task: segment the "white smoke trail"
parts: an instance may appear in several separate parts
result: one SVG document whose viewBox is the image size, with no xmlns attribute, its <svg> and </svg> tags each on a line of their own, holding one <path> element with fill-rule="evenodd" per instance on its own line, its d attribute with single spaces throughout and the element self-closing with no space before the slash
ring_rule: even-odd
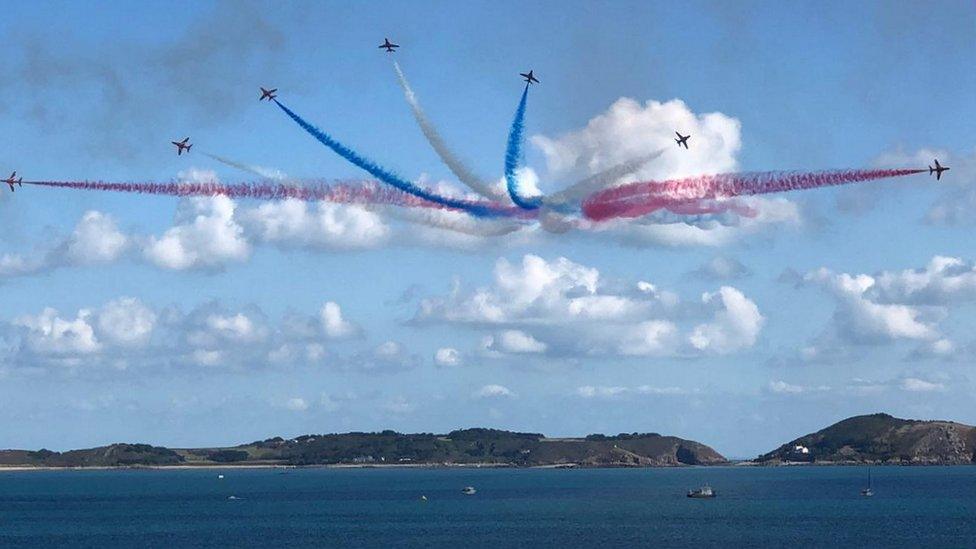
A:
<svg viewBox="0 0 976 549">
<path fill-rule="evenodd" d="M 477 219 L 463 212 L 446 210 L 438 211 L 420 211 L 419 209 L 388 207 L 381 205 L 366 206 L 371 209 L 380 210 L 391 218 L 406 222 L 449 231 L 475 237 L 492 237 L 503 236 L 519 230 L 523 227 L 522 223 L 502 218 L 492 219 L 483 218 Z"/>
<path fill-rule="evenodd" d="M 611 167 L 603 171 L 588 177 L 559 192 L 544 198 L 544 204 L 551 206 L 558 206 L 570 203 L 578 203 L 591 194 L 603 190 L 624 176 L 635 173 L 646 164 L 662 155 L 666 149 L 660 149 L 649 154 L 629 160 Z"/>
<path fill-rule="evenodd" d="M 258 176 L 263 178 L 277 181 L 281 181 L 285 180 L 287 176 L 279 170 L 265 168 L 260 166 L 250 165 L 239 162 L 206 152 L 201 152 L 206 156 L 216 161 L 226 165 Z"/>
<path fill-rule="evenodd" d="M 424 112 L 397 61 L 393 60 L 393 64 L 400 85 L 417 123 L 428 142 L 442 161 L 457 178 L 476 193 L 485 198 L 498 201 L 508 202 L 507 194 L 501 192 L 490 183 L 477 176 L 448 148 L 442 137 Z"/>
</svg>

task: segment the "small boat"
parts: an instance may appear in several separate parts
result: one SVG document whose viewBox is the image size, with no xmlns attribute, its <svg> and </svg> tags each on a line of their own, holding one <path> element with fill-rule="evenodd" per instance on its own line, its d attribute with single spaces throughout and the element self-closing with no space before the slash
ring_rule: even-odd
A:
<svg viewBox="0 0 976 549">
<path fill-rule="evenodd" d="M 462 493 L 466 495 L 472 495 L 476 494 L 476 489 L 472 486 L 467 486 L 462 489 Z"/>
<path fill-rule="evenodd" d="M 861 497 L 872 497 L 874 494 L 872 486 L 871 477 L 871 471 L 872 470 L 868 469 L 868 486 L 862 489 L 860 493 Z"/>
<path fill-rule="evenodd" d="M 224 479 L 224 475 L 222 474 L 218 474 L 217 478 L 220 479 Z"/>
<path fill-rule="evenodd" d="M 428 497 L 427 499 L 426 495 L 421 495 L 420 498 L 420 500 L 424 502 L 428 501 Z"/>
<path fill-rule="evenodd" d="M 700 499 L 713 498 L 717 495 L 709 485 L 704 485 L 697 489 L 689 490 L 686 497 Z"/>
</svg>

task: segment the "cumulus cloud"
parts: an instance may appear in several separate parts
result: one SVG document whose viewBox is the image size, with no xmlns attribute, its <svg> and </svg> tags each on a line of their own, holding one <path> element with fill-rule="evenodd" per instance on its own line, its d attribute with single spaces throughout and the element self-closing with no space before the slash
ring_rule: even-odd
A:
<svg viewBox="0 0 976 549">
<path fill-rule="evenodd" d="M 219 269 L 229 262 L 242 262 L 250 256 L 251 249 L 242 228 L 234 219 L 235 202 L 226 196 L 208 197 L 197 197 L 182 201 L 176 215 L 176 223 L 160 237 L 150 237 L 143 250 L 145 258 L 155 265 L 167 269 L 176 270 L 199 269 Z"/>
<path fill-rule="evenodd" d="M 724 286 L 717 292 L 703 295 L 702 302 L 714 310 L 713 319 L 709 322 L 697 325 L 689 338 L 691 343 L 696 349 L 723 354 L 753 346 L 765 321 L 755 303 L 748 299 L 741 291 L 729 286 Z"/>
<path fill-rule="evenodd" d="M 626 356 L 650 356 L 728 354 L 754 345 L 765 322 L 756 305 L 736 288 L 724 285 L 717 292 L 704 294 L 699 301 L 682 302 L 675 293 L 664 290 L 645 280 L 629 283 L 605 281 L 598 270 L 563 258 L 549 260 L 533 255 L 525 255 L 520 263 L 514 264 L 503 258 L 496 263 L 492 285 L 465 292 L 457 285 L 449 295 L 422 299 L 412 322 L 454 324 L 475 329 L 492 328 L 481 346 L 491 357 L 517 354 L 557 356 L 588 354 Z"/>
<path fill-rule="evenodd" d="M 696 114 L 681 100 L 675 99 L 662 103 L 651 99 L 644 103 L 628 98 L 620 98 L 605 112 L 591 119 L 584 128 L 567 133 L 557 138 L 533 136 L 531 142 L 545 154 L 549 170 L 552 175 L 561 177 L 571 173 L 593 174 L 663 148 L 671 149 L 675 147 L 673 139 L 675 130 L 692 135 L 689 151 L 681 150 L 679 154 L 665 154 L 640 168 L 632 177 L 643 179 L 667 179 L 707 173 L 733 172 L 737 165 L 736 157 L 741 147 L 741 125 L 738 120 L 721 113 Z"/>
<path fill-rule="evenodd" d="M 156 324 L 157 316 L 154 311 L 135 298 L 126 297 L 114 300 L 103 306 L 98 315 L 97 324 L 98 329 L 103 338 L 110 342 L 123 346 L 139 346 L 145 344 L 149 339 Z"/>
<path fill-rule="evenodd" d="M 133 365 L 147 369 L 199 367 L 224 370 L 240 370 L 271 367 L 327 367 L 338 370 L 372 372 L 399 371 L 417 366 L 419 359 L 397 342 L 389 341 L 369 347 L 336 352 L 328 350 L 327 346 L 334 338 L 326 329 L 320 316 L 291 314 L 279 321 L 273 321 L 254 305 L 233 309 L 214 302 L 201 304 L 187 312 L 171 307 L 154 308 L 135 298 L 121 297 L 98 307 L 80 309 L 75 314 L 65 314 L 53 308 L 45 308 L 39 314 L 24 315 L 11 320 L 0 320 L 0 366 L 20 368 L 61 366 L 82 369 L 112 368 L 125 369 Z"/>
<path fill-rule="evenodd" d="M 607 111 L 591 119 L 584 128 L 569 132 L 559 137 L 533 136 L 532 141 L 546 156 L 550 178 L 564 180 L 571 176 L 586 177 L 643 157 L 654 158 L 617 180 L 616 184 L 638 180 L 664 180 L 697 175 L 736 171 L 741 141 L 739 120 L 720 113 L 696 114 L 681 100 L 675 99 L 664 103 L 652 100 L 641 103 L 633 99 L 620 98 Z M 634 246 L 720 246 L 773 225 L 798 225 L 802 218 L 794 202 L 781 198 L 748 197 L 740 200 L 756 214 L 746 218 L 734 212 L 698 215 L 678 215 L 663 211 L 635 220 L 618 220 L 593 224 L 586 227 L 602 238 L 613 238 Z M 676 129 L 693 136 L 689 150 L 677 150 L 673 139 Z"/>
<path fill-rule="evenodd" d="M 38 274 L 64 267 L 81 266 L 109 263 L 125 256 L 132 244 L 132 238 L 119 230 L 113 217 L 98 211 L 86 211 L 69 235 L 56 238 L 46 246 L 29 253 L 8 253 L 0 254 L 0 278 L 8 278 Z"/>
<path fill-rule="evenodd" d="M 826 268 L 821 268 L 793 278 L 801 285 L 818 287 L 827 291 L 835 299 L 836 307 L 832 321 L 820 339 L 804 349 L 800 355 L 807 360 L 843 358 L 852 345 L 878 345 L 913 341 L 916 346 L 911 355 L 915 359 L 932 358 L 949 359 L 964 350 L 955 344 L 942 324 L 954 309 L 976 300 L 976 264 L 956 257 L 935 256 L 922 268 L 864 274 L 837 273 Z"/>
<path fill-rule="evenodd" d="M 460 366 L 462 363 L 462 357 L 460 352 L 454 348 L 447 347 L 437 349 L 434 355 L 434 361 L 437 366 L 448 367 Z"/>
<path fill-rule="evenodd" d="M 910 392 L 940 392 L 945 390 L 945 385 L 941 383 L 927 381 L 919 378 L 908 377 L 901 380 L 900 387 L 902 390 Z"/>
<path fill-rule="evenodd" d="M 530 335 L 520 330 L 504 330 L 489 338 L 485 345 L 487 349 L 504 353 L 521 354 L 532 354 L 543 353 L 547 349 L 547 345 L 537 340 Z"/>
<path fill-rule="evenodd" d="M 62 318 L 57 310 L 46 307 L 39 315 L 24 315 L 13 322 L 15 326 L 26 328 L 26 348 L 36 354 L 51 357 L 92 354 L 100 350 L 102 346 L 95 334 L 92 322 L 92 311 L 83 308 L 72 318 Z"/>
<path fill-rule="evenodd" d="M 747 267 L 734 257 L 719 255 L 712 258 L 700 266 L 697 270 L 693 271 L 694 274 L 708 280 L 715 280 L 722 281 L 740 279 L 748 276 L 752 273 Z"/>
<path fill-rule="evenodd" d="M 574 393 L 577 396 L 586 399 L 613 399 L 630 395 L 684 395 L 690 392 L 686 390 L 678 387 L 658 387 L 647 385 L 642 385 L 634 387 L 616 386 L 601 386 L 585 385 L 577 388 Z"/>
<path fill-rule="evenodd" d="M 341 308 L 337 303 L 329 301 L 325 303 L 320 311 L 319 315 L 324 333 L 330 338 L 336 339 L 347 338 L 362 334 L 362 329 L 356 324 L 346 320 L 343 316 Z"/>
<path fill-rule="evenodd" d="M 504 386 L 496 384 L 490 384 L 482 387 L 474 392 L 472 396 L 479 399 L 487 399 L 498 398 L 513 397 L 516 395 L 510 389 Z"/>
<path fill-rule="evenodd" d="M 309 405 L 305 399 L 298 397 L 287 399 L 285 405 L 287 409 L 294 411 L 304 411 L 308 409 Z"/>
<path fill-rule="evenodd" d="M 119 230 L 113 218 L 103 213 L 96 211 L 87 211 L 82 217 L 69 238 L 64 242 L 64 260 L 73 265 L 81 265 L 112 262 L 120 257 L 126 250 L 130 243 L 130 238 Z"/>
<path fill-rule="evenodd" d="M 277 202 L 269 202 L 241 212 L 241 222 L 256 240 L 290 248 L 301 247 L 338 250 L 372 248 L 384 243 L 390 238 L 391 228 L 378 214 L 358 206 L 340 205 L 321 202 L 310 203 L 293 199 L 289 199 Z"/>
<path fill-rule="evenodd" d="M 874 343 L 902 339 L 924 340 L 934 338 L 938 335 L 935 325 L 937 318 L 933 311 L 929 311 L 903 303 L 883 303 L 878 301 L 877 296 L 876 278 L 866 274 L 851 275 L 846 273 L 836 273 L 824 268 L 806 274 L 803 278 L 804 282 L 821 286 L 831 292 L 837 301 L 837 309 L 833 319 L 838 324 L 837 334 L 843 339 L 857 343 Z"/>
<path fill-rule="evenodd" d="M 789 383 L 781 380 L 773 380 L 768 383 L 767 387 L 767 391 L 774 394 L 791 395 L 814 392 L 820 392 L 829 391 L 831 387 L 823 386 L 809 386 Z"/>
</svg>

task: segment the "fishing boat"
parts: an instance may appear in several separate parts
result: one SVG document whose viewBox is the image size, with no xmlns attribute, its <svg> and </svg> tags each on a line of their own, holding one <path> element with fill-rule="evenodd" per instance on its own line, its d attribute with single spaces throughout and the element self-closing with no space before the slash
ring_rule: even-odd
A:
<svg viewBox="0 0 976 549">
<path fill-rule="evenodd" d="M 472 486 L 467 486 L 462 489 L 462 493 L 466 495 L 473 495 L 476 493 L 476 489 Z"/>
<path fill-rule="evenodd" d="M 712 498 L 716 497 L 716 493 L 714 491 L 710 486 L 706 484 L 697 489 L 689 490 L 686 496 L 690 498 L 703 499 Z"/>
</svg>

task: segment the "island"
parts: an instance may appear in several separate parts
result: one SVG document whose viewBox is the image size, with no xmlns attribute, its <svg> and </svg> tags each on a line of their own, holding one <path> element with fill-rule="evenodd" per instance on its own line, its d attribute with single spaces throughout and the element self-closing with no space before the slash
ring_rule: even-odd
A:
<svg viewBox="0 0 976 549">
<path fill-rule="evenodd" d="M 595 434 L 580 438 L 549 438 L 539 433 L 524 433 L 482 428 L 451 431 L 446 434 L 404 434 L 393 431 L 308 435 L 287 439 L 277 437 L 231 447 L 199 448 L 168 448 L 143 444 L 120 443 L 101 447 L 58 452 L 47 450 L 0 450 L 0 469 L 124 467 L 284 466 L 496 466 L 519 467 L 664 467 L 727 464 L 727 460 L 712 448 L 697 442 L 655 433 L 635 433 L 610 436 Z"/>
<path fill-rule="evenodd" d="M 950 465 L 971 464 L 976 462 L 976 427 L 949 421 L 900 419 L 884 413 L 876 413 L 848 418 L 819 431 L 800 437 L 756 458 L 755 463 L 769 465 L 792 464 L 876 464 L 909 465 Z"/>
</svg>

